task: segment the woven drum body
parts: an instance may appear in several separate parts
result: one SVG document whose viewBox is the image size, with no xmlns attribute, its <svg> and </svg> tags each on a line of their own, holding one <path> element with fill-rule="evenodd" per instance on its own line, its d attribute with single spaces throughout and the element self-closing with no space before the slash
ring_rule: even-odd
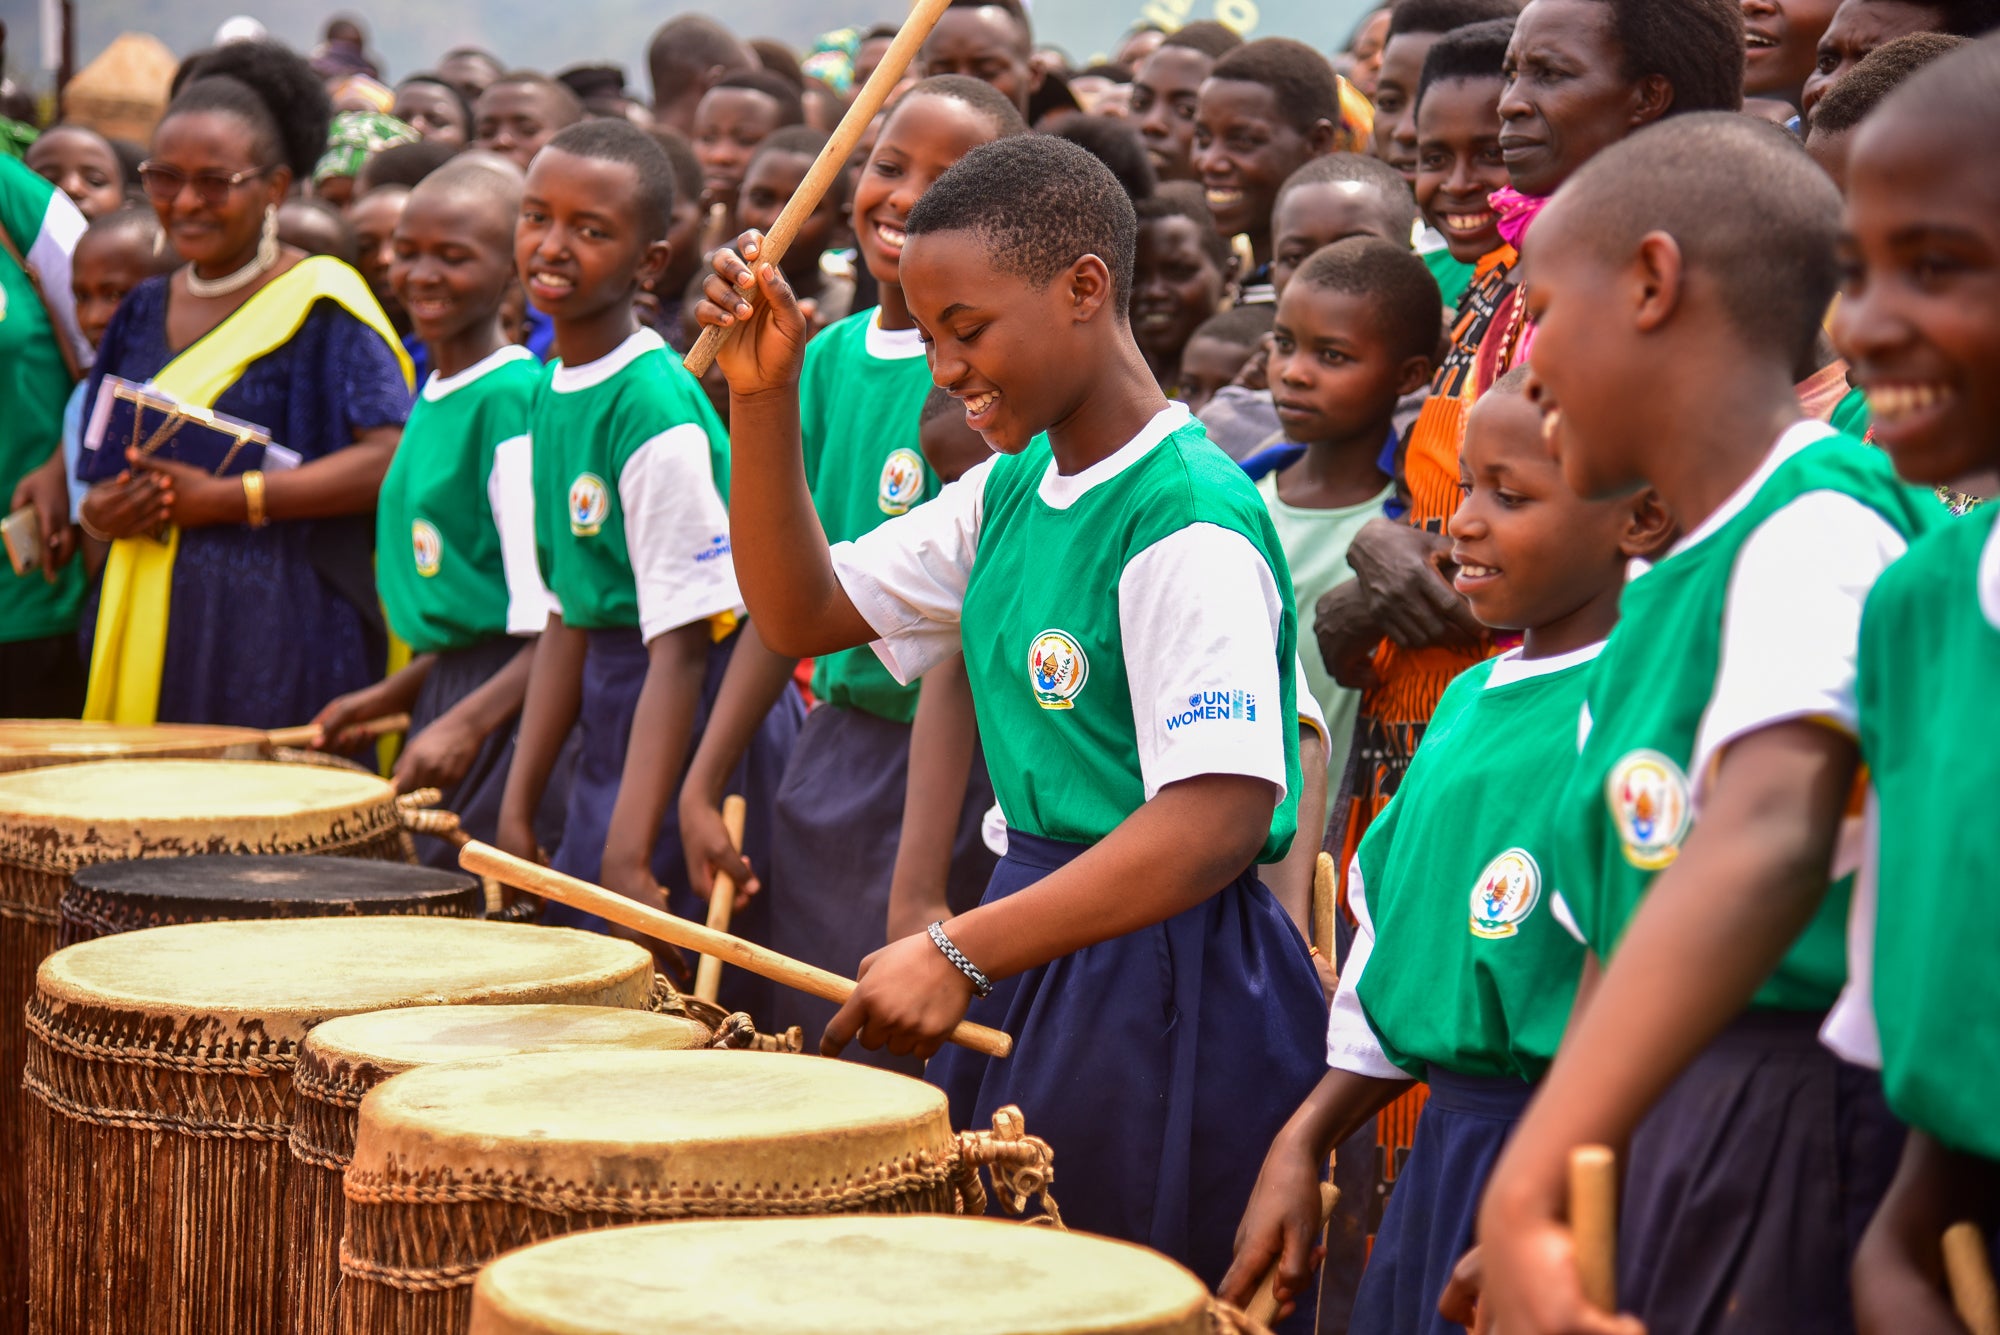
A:
<svg viewBox="0 0 2000 1335">
<path fill-rule="evenodd" d="M 651 956 L 635 945 L 592 933 L 441 918 L 366 917 L 192 924 L 122 934 L 69 947 L 43 963 L 27 1019 L 31 1291 L 37 1335 L 264 1333 L 283 1331 L 284 1187 L 291 1163 L 292 1071 L 307 1032 L 338 1016 L 412 1005 L 562 1003 L 643 1008 L 651 989 Z"/>
<path fill-rule="evenodd" d="M 1146 1248 L 1093 1236 L 970 1218 L 843 1218 L 698 1221 L 614 1229 L 551 1241 L 512 1253 L 487 1267 L 477 1282 L 471 1335 L 937 1335 L 1211 1335 L 1208 1294 L 1193 1273 Z"/>
<path fill-rule="evenodd" d="M 584 1050 L 649 1051 L 705 1049 L 714 1037 L 709 1027 L 689 1018 L 639 1011 L 575 1005 L 439 1006 L 384 1011 L 332 1020 L 312 1032 L 304 1043 L 293 1077 L 292 1165 L 287 1186 L 287 1280 L 291 1293 L 289 1329 L 295 1335 L 327 1335 L 335 1329 L 335 1302 L 339 1278 L 339 1247 L 345 1216 L 342 1175 L 352 1156 L 360 1103 L 367 1092 L 391 1076 L 423 1066 L 524 1053 Z"/>
<path fill-rule="evenodd" d="M 691 1217 L 954 1211 L 952 1177 L 958 1154 L 941 1091 L 919 1081 L 863 1067 L 773 1053 L 708 1051 L 669 1053 L 553 1053 L 429 1067 L 392 1078 L 365 1098 L 346 1189 L 348 1203 L 339 1329 L 359 1335 L 440 1335 L 466 1331 L 477 1268 L 507 1250 L 550 1237 L 623 1223 Z"/>
<path fill-rule="evenodd" d="M 257 730 L 215 725 L 132 725 L 74 720 L 0 719 L 0 772 L 48 766 L 119 759 L 191 758 L 252 760 L 268 758 L 270 750 L 267 735 Z"/>
<path fill-rule="evenodd" d="M 0 774 L 0 1335 L 19 1332 L 26 1298 L 26 1206 L 22 1183 L 24 1108 L 22 1088 L 24 1036 L 19 1019 L 33 992 L 36 968 L 57 945 L 60 902 L 77 870 L 103 861 L 216 853 L 329 853 L 400 861 L 405 846 L 390 784 L 364 774 L 246 760 L 102 760 Z"/>
</svg>

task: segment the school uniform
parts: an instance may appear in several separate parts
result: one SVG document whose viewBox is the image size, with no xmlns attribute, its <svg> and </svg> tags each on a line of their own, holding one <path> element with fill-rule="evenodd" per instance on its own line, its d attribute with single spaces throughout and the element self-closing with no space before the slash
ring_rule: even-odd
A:
<svg viewBox="0 0 2000 1335">
<path fill-rule="evenodd" d="M 727 435 L 696 381 L 668 353 L 656 332 L 641 329 L 594 363 L 550 366 L 530 416 L 538 555 L 544 576 L 565 625 L 588 633 L 577 734 L 580 751 L 554 868 L 596 882 L 648 665 L 647 642 L 679 627 L 706 622 L 713 640 L 690 747 L 698 740 L 728 661 L 741 602 L 733 570 L 725 505 Z M 797 733 L 802 706 L 788 691 L 764 720 L 729 787 L 749 804 L 744 849 L 754 862 L 769 857 L 771 795 Z M 654 848 L 652 869 L 677 915 L 705 917 L 705 902 L 688 884 L 674 801 L 668 801 Z M 751 975 L 732 969 L 724 974 L 723 1004 L 763 1014 L 771 989 Z M 768 904 L 759 896 L 731 924 L 734 933 L 763 941 L 767 932 Z M 550 904 L 543 920 L 603 929 L 602 921 Z"/>
<path fill-rule="evenodd" d="M 1718 757 L 1735 740 L 1780 722 L 1812 720 L 1852 733 L 1857 726 L 1856 653 L 1862 603 L 1880 573 L 1941 516 L 1933 500 L 1898 483 L 1884 455 L 1815 421 L 1786 430 L 1754 475 L 1656 565 L 1632 577 L 1589 689 L 1580 759 L 1561 795 L 1556 881 L 1583 939 L 1607 962 L 1656 875 L 1673 862 L 1696 821 Z M 1643 1121 L 1631 1143 L 1622 1204 L 1620 1300 L 1658 1335 L 1687 1331 L 1850 1330 L 1847 1272 L 1859 1231 L 1891 1178 L 1902 1140 L 1871 1073 L 1839 1060 L 1816 1043 L 1815 1032 L 1846 979 L 1842 947 L 1850 885 L 1838 863 L 1822 906 L 1744 1014 L 1694 1061 Z"/>
<path fill-rule="evenodd" d="M 1554 830 L 1534 780 L 1563 774 L 1575 760 L 1577 715 L 1600 644 L 1545 660 L 1523 660 L 1518 650 L 1468 669 L 1446 690 L 1395 799 L 1372 825 L 1349 874 L 1349 902 L 1358 925 L 1328 1025 L 1327 1065 L 1378 1079 L 1426 1080 L 1431 1088 L 1360 1281 L 1350 1325 L 1357 1331 L 1456 1333 L 1458 1328 L 1437 1315 L 1437 1302 L 1459 1258 L 1472 1246 L 1478 1206 L 1489 1173 L 1561 1039 L 1583 965 L 1584 951 L 1555 917 L 1546 879 Z"/>
<path fill-rule="evenodd" d="M 380 490 L 377 511 L 377 586 L 390 627 L 416 653 L 436 656 L 411 712 L 410 736 L 414 737 L 503 669 L 546 622 L 551 603 L 536 563 L 531 465 L 527 433 L 530 407 L 544 372 L 525 348 L 509 345 L 451 376 L 426 377 Z M 513 722 L 488 735 L 464 776 L 440 804 L 457 814 L 468 834 L 489 842 L 494 838 L 517 729 Z M 557 840 L 575 750 L 567 747 L 538 812 L 537 835 L 547 846 Z M 457 866 L 456 851 L 447 841 L 425 838 L 420 845 L 421 860 L 436 866 Z"/>
<path fill-rule="evenodd" d="M 772 945 L 782 952 L 851 978 L 864 957 L 885 944 L 888 895 L 900 838 L 918 687 L 898 682 L 869 649 L 862 647 L 822 656 L 813 663 L 812 691 L 820 705 L 808 716 L 777 792 L 773 818 L 771 881 Z M 878 309 L 862 312 L 829 326 L 808 345 L 800 385 L 803 455 L 815 507 L 829 542 L 850 541 L 936 497 L 940 483 L 919 447 L 920 410 L 932 384 L 919 331 L 881 329 Z M 947 898 L 954 913 L 976 905 L 995 864 L 979 838 L 979 816 L 993 800 L 982 762 L 975 759 L 959 821 Z M 773 997 L 772 1026 L 779 1029 L 795 1024 L 816 1037 L 837 1011 L 833 1004 L 784 988 Z M 920 1060 L 858 1050 L 857 1059 L 921 1073 Z"/>
<path fill-rule="evenodd" d="M 983 900 L 991 904 L 1034 884 L 1088 850 L 1169 783 L 1206 774 L 1245 774 L 1276 784 L 1282 795 L 1258 863 L 1282 858 L 1295 832 L 1299 775 L 1295 676 L 1296 628 L 1284 556 L 1255 488 L 1176 403 L 1110 457 L 1071 477 L 1058 473 L 1047 442 L 982 463 L 928 504 L 832 551 L 846 592 L 880 637 L 874 649 L 900 681 L 963 649 L 994 787 L 1009 826 L 1008 847 Z M 1212 1285 L 1228 1269 L 1234 1233 L 1269 1141 L 1317 1080 L 1326 1006 L 1303 938 L 1248 867 L 1202 903 L 1172 918 L 1000 981 L 967 1014 L 1015 1036 L 1015 1055 L 1001 1062 L 951 1047 L 932 1060 L 926 1076 L 946 1090 L 956 1126 L 984 1125 L 1001 1105 L 1020 1104 L 1032 1133 L 1047 1138 L 1059 1156 L 1058 1196 L 1071 1226 L 1147 1244 L 1181 1261 Z"/>
<path fill-rule="evenodd" d="M 1897 1116 L 1957 1152 L 2000 1161 L 2000 1133 L 1992 1116 L 1991 1073 L 2000 1069 L 2000 1038 L 1989 1021 L 1995 1001 L 1995 932 L 1987 901 L 2000 881 L 2000 854 L 1990 838 L 1992 784 L 1996 778 L 1994 682 L 2000 681 L 2000 525 L 1991 509 L 1946 522 L 1889 569 L 1868 599 L 1862 623 L 1860 661 L 1860 735 L 1871 782 L 1863 860 L 1857 877 L 1849 939 L 1850 982 L 1823 1033 L 1827 1043 L 1851 1061 L 1882 1070 L 1888 1102 Z"/>
</svg>

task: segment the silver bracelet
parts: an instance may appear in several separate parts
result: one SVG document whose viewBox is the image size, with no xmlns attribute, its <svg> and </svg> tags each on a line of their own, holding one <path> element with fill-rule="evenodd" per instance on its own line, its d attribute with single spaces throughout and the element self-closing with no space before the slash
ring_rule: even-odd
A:
<svg viewBox="0 0 2000 1335">
<path fill-rule="evenodd" d="M 930 938 L 940 951 L 971 983 L 976 995 L 981 998 L 989 997 L 993 989 L 992 981 L 961 952 L 946 934 L 941 921 L 935 921 L 927 927 Z"/>
</svg>

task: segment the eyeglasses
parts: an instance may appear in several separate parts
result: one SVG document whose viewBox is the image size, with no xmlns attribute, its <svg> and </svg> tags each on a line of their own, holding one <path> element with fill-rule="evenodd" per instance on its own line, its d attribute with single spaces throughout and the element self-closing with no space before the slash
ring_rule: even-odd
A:
<svg viewBox="0 0 2000 1335">
<path fill-rule="evenodd" d="M 137 173 L 144 191 L 155 204 L 168 205 L 179 197 L 184 187 L 192 184 L 196 197 L 201 203 L 213 207 L 222 205 L 237 186 L 268 174 L 273 168 L 262 167 L 231 174 L 215 171 L 200 171 L 191 175 L 171 166 L 148 161 L 139 166 Z"/>
</svg>

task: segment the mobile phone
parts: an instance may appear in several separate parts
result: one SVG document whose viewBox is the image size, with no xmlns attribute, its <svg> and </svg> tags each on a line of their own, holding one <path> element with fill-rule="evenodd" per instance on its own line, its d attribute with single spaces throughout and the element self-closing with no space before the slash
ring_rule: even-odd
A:
<svg viewBox="0 0 2000 1335">
<path fill-rule="evenodd" d="M 15 574 L 19 576 L 42 568 L 44 560 L 44 543 L 38 515 L 33 506 L 25 506 L 0 519 L 0 541 L 4 541 L 8 557 Z"/>
</svg>

